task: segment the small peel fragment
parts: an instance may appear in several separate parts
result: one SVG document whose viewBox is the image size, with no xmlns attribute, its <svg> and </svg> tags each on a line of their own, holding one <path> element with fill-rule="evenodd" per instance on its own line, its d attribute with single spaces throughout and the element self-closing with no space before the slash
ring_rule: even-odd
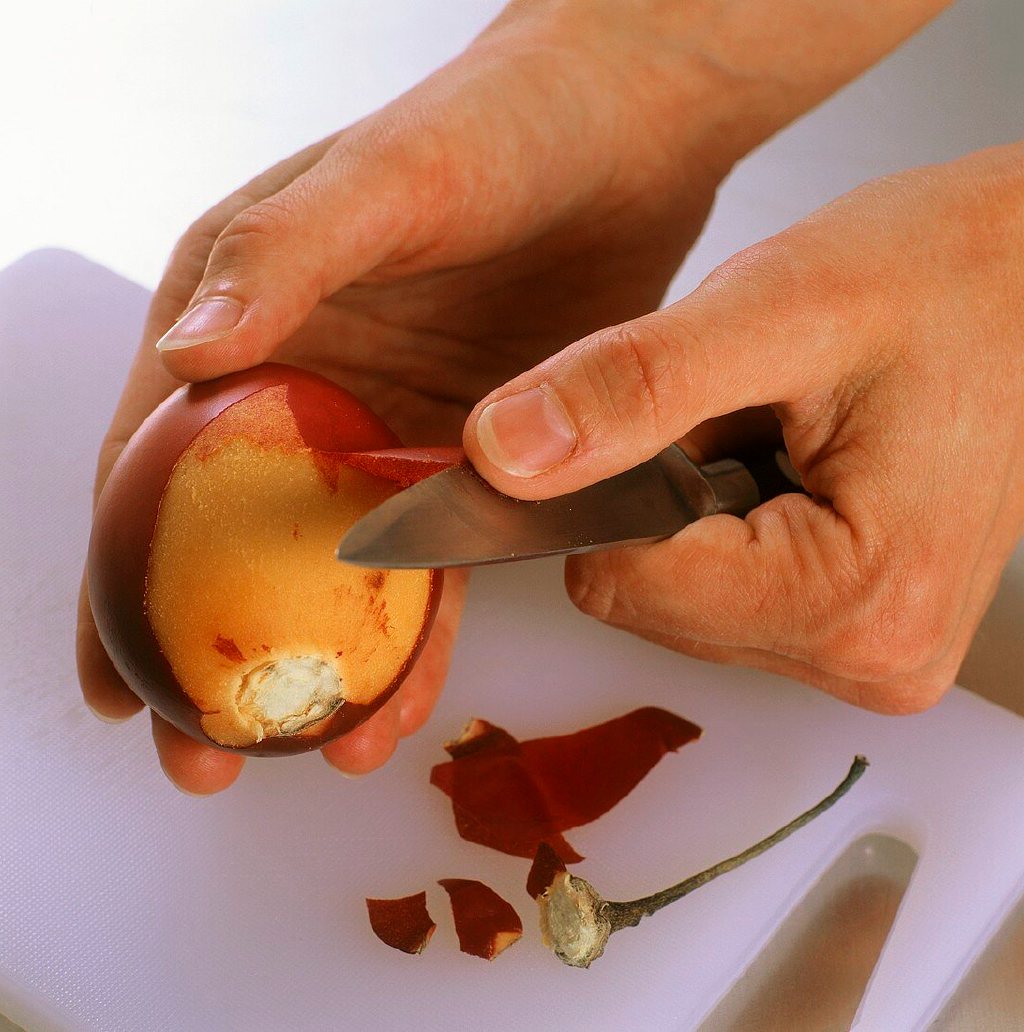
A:
<svg viewBox="0 0 1024 1032">
<path fill-rule="evenodd" d="M 536 901 L 553 883 L 557 875 L 566 871 L 566 866 L 562 859 L 549 843 L 542 841 L 539 845 L 528 875 L 526 886 L 528 894 Z"/>
<path fill-rule="evenodd" d="M 467 724 L 457 739 L 443 743 L 443 747 L 452 759 L 460 759 L 481 751 L 513 751 L 519 747 L 518 740 L 505 730 L 481 718 L 474 717 Z"/>
<path fill-rule="evenodd" d="M 450 898 L 456 931 L 462 952 L 491 961 L 520 938 L 523 930 L 522 923 L 515 909 L 492 889 L 480 881 L 467 879 L 441 879 L 438 883 L 444 888 Z"/>
<path fill-rule="evenodd" d="M 410 954 L 423 953 L 437 926 L 430 917 L 426 907 L 426 891 L 406 897 L 389 899 L 366 898 L 366 902 L 371 928 L 381 941 L 395 949 Z"/>
<path fill-rule="evenodd" d="M 597 819 L 630 793 L 667 752 L 673 752 L 701 736 L 701 728 L 661 708 L 645 707 L 601 724 L 567 735 L 519 741 L 503 729 L 478 718 L 471 721 L 459 738 L 444 745 L 452 759 L 433 768 L 430 781 L 451 799 L 458 832 L 464 838 L 515 856 L 533 859 L 541 842 L 547 842 L 564 862 L 573 863 L 583 859 L 562 836 L 562 832 Z"/>
</svg>

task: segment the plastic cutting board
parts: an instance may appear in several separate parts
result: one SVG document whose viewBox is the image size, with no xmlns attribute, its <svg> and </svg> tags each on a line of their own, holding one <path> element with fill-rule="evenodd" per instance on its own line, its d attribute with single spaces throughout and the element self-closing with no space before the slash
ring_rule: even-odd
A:
<svg viewBox="0 0 1024 1032">
<path fill-rule="evenodd" d="M 425 731 L 404 743 L 388 768 L 357 783 L 337 776 L 316 756 L 251 762 L 236 787 L 213 800 L 186 798 L 165 782 L 155 763 L 144 717 L 118 728 L 96 722 L 79 702 L 73 666 L 73 610 L 88 530 L 89 492 L 96 448 L 129 362 L 146 300 L 145 291 L 67 252 L 39 252 L 0 274 L 0 418 L 3 422 L 0 503 L 0 1011 L 34 1032 L 376 1029 L 684 1030 L 696 1028 L 833 859 L 862 834 L 881 830 L 909 843 L 920 859 L 863 1002 L 856 1027 L 867 1032 L 908 1032 L 925 1026 L 1018 896 L 1024 865 L 1024 721 L 959 689 L 926 715 L 894 720 L 860 712 L 781 678 L 694 662 L 601 627 L 576 613 L 562 593 L 557 561 L 480 570 L 475 579 L 448 689 Z M 854 752 L 867 753 L 873 766 L 844 803 L 770 853 L 617 938 L 590 972 L 562 968 L 539 944 L 532 903 L 522 890 L 527 864 L 457 839 L 445 797 L 426 783 L 443 741 L 478 713 L 524 737 L 573 730 L 643 704 L 664 705 L 704 726 L 704 739 L 669 757 L 615 811 L 569 838 L 589 859 L 577 868 L 608 896 L 622 898 L 653 890 L 738 851 L 816 801 L 842 777 Z M 481 877 L 514 903 L 525 919 L 525 938 L 493 964 L 459 954 L 438 877 Z M 439 930 L 425 955 L 412 959 L 381 946 L 368 929 L 362 897 L 408 894 L 424 888 Z"/>
</svg>

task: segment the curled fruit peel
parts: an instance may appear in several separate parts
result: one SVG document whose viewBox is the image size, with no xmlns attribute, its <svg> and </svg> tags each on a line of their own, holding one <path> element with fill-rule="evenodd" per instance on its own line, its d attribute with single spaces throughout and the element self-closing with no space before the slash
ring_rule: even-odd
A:
<svg viewBox="0 0 1024 1032">
<path fill-rule="evenodd" d="M 337 458 L 341 463 L 379 478 L 389 480 L 405 488 L 464 460 L 465 456 L 460 448 L 442 447 L 423 448 L 399 448 L 338 454 Z"/>
</svg>

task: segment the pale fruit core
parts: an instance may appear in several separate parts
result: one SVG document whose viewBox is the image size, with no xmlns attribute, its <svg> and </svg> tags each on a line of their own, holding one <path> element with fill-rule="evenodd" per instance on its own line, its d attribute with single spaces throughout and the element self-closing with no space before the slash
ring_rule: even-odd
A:
<svg viewBox="0 0 1024 1032">
<path fill-rule="evenodd" d="M 247 747 L 273 735 L 315 735 L 318 724 L 345 703 L 369 704 L 394 683 L 421 639 L 430 604 L 431 572 L 367 570 L 341 564 L 333 557 L 338 542 L 351 523 L 396 491 L 392 484 L 335 462 L 305 446 L 286 401 L 285 387 L 265 389 L 226 410 L 199 433 L 175 465 L 162 497 L 147 569 L 146 604 L 150 624 L 179 684 L 203 714 L 200 725 L 211 740 L 230 747 Z"/>
<path fill-rule="evenodd" d="M 329 715 L 343 702 L 341 686 L 337 672 L 319 657 L 298 657 L 283 659 L 255 667 L 242 677 L 238 698 L 239 711 L 260 722 L 263 734 L 291 734 Z"/>
</svg>

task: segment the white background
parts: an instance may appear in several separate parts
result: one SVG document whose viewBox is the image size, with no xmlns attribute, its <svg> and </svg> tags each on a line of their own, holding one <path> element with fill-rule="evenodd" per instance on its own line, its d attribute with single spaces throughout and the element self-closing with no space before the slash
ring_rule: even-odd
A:
<svg viewBox="0 0 1024 1032">
<path fill-rule="evenodd" d="M 15 2 L 4 0 L 0 54 L 0 268 L 36 247 L 58 245 L 78 251 L 151 288 L 175 240 L 195 217 L 264 167 L 377 108 L 456 54 L 502 6 L 497 0 L 228 0 Z M 778 229 L 866 178 L 1024 136 L 1024 21 L 1019 0 L 964 0 L 876 70 L 769 144 L 738 170 L 724 189 L 708 234 L 693 256 L 676 293 L 734 250 Z"/>
</svg>

